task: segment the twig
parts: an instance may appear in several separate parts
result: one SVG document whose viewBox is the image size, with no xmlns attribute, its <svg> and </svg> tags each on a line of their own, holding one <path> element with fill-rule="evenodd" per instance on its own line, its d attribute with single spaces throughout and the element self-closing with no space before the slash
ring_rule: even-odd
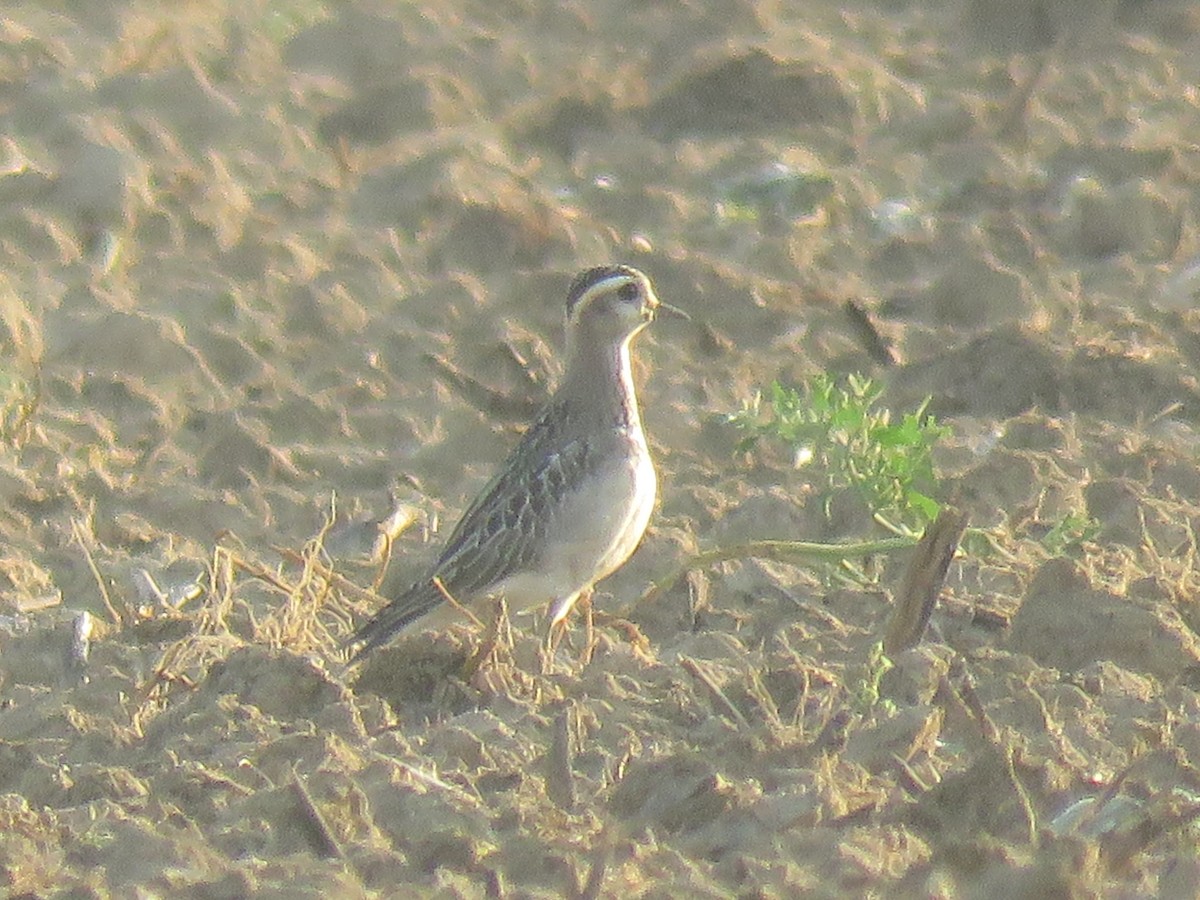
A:
<svg viewBox="0 0 1200 900">
<path fill-rule="evenodd" d="M 843 308 L 854 334 L 870 358 L 881 366 L 896 366 L 897 361 L 889 341 L 881 334 L 869 313 L 862 305 L 851 298 L 844 302 Z"/>
<path fill-rule="evenodd" d="M 475 808 L 481 808 L 481 800 L 457 785 L 444 781 L 435 774 L 378 751 L 370 750 L 371 754 L 380 761 L 398 768 L 423 786 L 437 789 L 452 795 Z"/>
<path fill-rule="evenodd" d="M 96 583 L 105 607 L 114 625 L 120 627 L 124 624 L 122 616 L 118 612 L 113 603 L 102 575 L 85 537 L 79 520 L 72 518 L 73 535 L 83 551 L 87 564 Z"/>
<path fill-rule="evenodd" d="M 289 584 L 266 568 L 230 552 L 229 559 L 232 566 L 245 572 L 251 576 L 267 583 L 281 592 L 289 596 L 297 590 L 296 586 Z"/>
<path fill-rule="evenodd" d="M 929 790 L 929 786 L 919 777 L 908 762 L 897 754 L 891 753 L 891 759 L 896 771 L 897 781 L 900 785 L 911 797 L 916 798 L 924 794 Z"/>
<path fill-rule="evenodd" d="M 326 859 L 343 859 L 345 854 L 322 814 L 315 804 L 311 795 L 295 770 L 293 769 L 290 787 L 297 800 L 303 815 L 302 824 L 316 852 Z"/>
<path fill-rule="evenodd" d="M 707 691 L 711 697 L 724 712 L 739 725 L 748 728 L 749 724 L 744 716 L 698 662 L 686 656 L 680 656 L 680 663 Z"/>
<path fill-rule="evenodd" d="M 1026 825 L 1026 839 L 1031 847 L 1038 847 L 1038 834 L 1037 815 L 1028 791 L 1018 777 L 1016 770 L 1015 749 L 1010 741 L 1003 744 L 1003 759 L 1006 774 L 1013 788 L 1019 802 Z"/>
<path fill-rule="evenodd" d="M 956 656 L 952 662 L 949 674 L 957 680 L 951 688 L 975 720 L 985 741 L 994 746 L 999 746 L 1001 742 L 1000 730 L 987 713 L 983 703 L 974 685 L 974 679 L 962 658 Z"/>
<path fill-rule="evenodd" d="M 926 629 L 967 522 L 966 514 L 947 505 L 927 528 L 908 567 L 884 636 L 884 649 L 889 655 L 916 646 Z"/>
<path fill-rule="evenodd" d="M 553 735 L 550 750 L 547 756 L 546 786 L 548 795 L 562 809 L 569 812 L 575 808 L 577 800 L 574 773 L 574 762 L 571 744 L 571 713 L 569 709 L 564 709 L 556 717 L 553 724 Z"/>
<path fill-rule="evenodd" d="M 385 601 L 378 593 L 368 588 L 364 588 L 315 559 L 306 559 L 305 555 L 292 549 L 280 546 L 272 545 L 271 549 L 289 561 L 302 565 L 309 564 L 313 572 L 340 589 L 356 595 L 362 599 L 368 600 L 377 605 Z M 258 574 L 252 570 L 250 574 Z"/>
</svg>

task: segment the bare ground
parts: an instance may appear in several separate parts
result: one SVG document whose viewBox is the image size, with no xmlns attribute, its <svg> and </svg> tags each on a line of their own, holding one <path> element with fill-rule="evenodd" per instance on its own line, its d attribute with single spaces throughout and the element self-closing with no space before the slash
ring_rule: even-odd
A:
<svg viewBox="0 0 1200 900">
<path fill-rule="evenodd" d="M 1193 897 L 1200 873 L 1193 821 L 1200 809 L 1200 608 L 1197 604 L 1200 238 L 1197 226 L 1200 18 L 1190 3 L 966 2 L 823 4 L 704 2 L 142 3 L 15 3 L 0 20 L 2 433 L 0 452 L 0 876 L 10 897 L 684 896 Z M 642 549 L 599 595 L 595 656 L 586 663 L 578 627 L 548 675 L 539 672 L 531 623 L 487 634 L 466 626 L 408 637 L 346 672 L 337 645 L 378 602 L 363 555 L 394 497 L 411 522 L 392 547 L 398 573 L 419 567 L 433 526 L 461 510 L 555 381 L 563 289 L 577 268 L 614 259 L 639 265 L 695 322 L 659 324 L 639 345 L 643 406 L 662 474 L 662 504 Z M 905 559 L 868 559 L 858 576 L 751 559 L 693 573 L 650 603 L 640 600 L 650 583 L 700 550 L 758 538 L 847 539 L 876 533 L 856 504 L 825 511 L 809 474 L 776 449 L 740 455 L 725 416 L 774 379 L 792 383 L 821 371 L 873 373 L 902 410 L 924 399 L 954 433 L 937 456 L 943 487 L 973 523 L 924 643 L 884 664 L 875 656 Z M 873 362 L 843 308 L 857 301 L 890 340 L 898 365 Z"/>
</svg>

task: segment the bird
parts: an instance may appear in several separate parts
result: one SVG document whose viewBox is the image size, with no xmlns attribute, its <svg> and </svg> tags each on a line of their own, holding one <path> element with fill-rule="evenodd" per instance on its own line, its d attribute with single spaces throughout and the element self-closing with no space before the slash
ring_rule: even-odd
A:
<svg viewBox="0 0 1200 900">
<path fill-rule="evenodd" d="M 513 612 L 548 607 L 547 642 L 582 597 L 589 597 L 595 585 L 624 565 L 640 544 L 651 517 L 657 494 L 657 476 L 641 421 L 631 367 L 631 343 L 662 311 L 687 319 L 685 312 L 659 300 L 647 275 L 629 265 L 605 265 L 586 269 L 572 280 L 566 298 L 566 362 L 562 381 L 500 468 L 462 515 L 432 565 L 352 635 L 347 644 L 358 647 L 351 660 L 355 662 L 420 619 L 436 628 L 452 620 L 459 607 L 486 597 L 502 597 Z"/>
</svg>

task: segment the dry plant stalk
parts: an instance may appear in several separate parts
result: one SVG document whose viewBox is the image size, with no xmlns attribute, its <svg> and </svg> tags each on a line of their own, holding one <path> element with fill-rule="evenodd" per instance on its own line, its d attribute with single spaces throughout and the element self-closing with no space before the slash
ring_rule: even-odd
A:
<svg viewBox="0 0 1200 900">
<path fill-rule="evenodd" d="M 861 304 L 850 298 L 843 305 L 843 309 L 850 324 L 852 332 L 870 358 L 879 365 L 889 367 L 898 364 L 890 343 L 879 330 L 869 312 Z"/>
<path fill-rule="evenodd" d="M 300 824 L 314 851 L 325 859 L 343 859 L 346 854 L 295 768 L 293 768 L 290 787 L 300 809 Z"/>
<path fill-rule="evenodd" d="M 324 542 L 336 519 L 336 500 L 331 500 L 330 509 L 316 535 L 308 541 L 300 553 L 283 548 L 273 548 L 285 558 L 300 565 L 300 571 L 293 582 L 280 571 L 273 571 L 259 563 L 230 552 L 230 559 L 233 566 L 283 594 L 286 601 L 254 628 L 255 638 L 274 646 L 305 649 L 335 646 L 338 642 L 320 618 L 322 611 L 333 610 L 343 622 L 350 622 L 350 613 L 339 600 L 339 590 L 377 600 L 375 593 L 358 587 L 332 570 L 331 566 L 322 560 L 327 558 Z"/>
<path fill-rule="evenodd" d="M 749 724 L 745 717 L 715 681 L 702 664 L 688 657 L 680 657 L 680 664 L 706 691 L 722 712 L 736 724 L 744 728 L 749 728 Z"/>
<path fill-rule="evenodd" d="M 125 624 L 124 618 L 117 610 L 108 591 L 105 579 L 101 573 L 84 530 L 84 525 L 80 520 L 72 518 L 71 522 L 73 535 L 83 551 L 87 565 L 94 579 L 107 612 L 113 624 L 119 628 Z"/>
<path fill-rule="evenodd" d="M 948 506 L 943 508 L 934 522 L 930 524 L 919 542 L 908 568 L 884 637 L 884 651 L 890 655 L 915 646 L 924 634 L 942 588 L 950 565 L 967 524 L 967 517 L 963 512 Z"/>
<path fill-rule="evenodd" d="M 569 812 L 575 809 L 577 802 L 571 729 L 571 709 L 567 708 L 559 712 L 554 721 L 552 743 L 546 759 L 547 770 L 545 782 L 548 796 L 563 810 Z"/>
</svg>

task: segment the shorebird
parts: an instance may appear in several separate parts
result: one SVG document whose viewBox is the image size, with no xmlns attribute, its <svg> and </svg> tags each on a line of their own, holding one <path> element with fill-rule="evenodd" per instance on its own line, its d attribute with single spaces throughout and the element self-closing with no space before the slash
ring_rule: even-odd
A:
<svg viewBox="0 0 1200 900">
<path fill-rule="evenodd" d="M 562 382 L 503 465 L 463 514 L 438 556 L 421 577 L 352 635 L 356 660 L 418 620 L 441 626 L 448 617 L 427 615 L 437 610 L 452 614 L 482 597 L 503 597 L 511 610 L 522 611 L 545 605 L 549 610 L 547 641 L 581 597 L 589 597 L 595 585 L 623 565 L 637 548 L 647 527 L 656 498 L 657 478 L 640 418 L 631 369 L 631 342 L 663 311 L 688 318 L 684 312 L 659 301 L 647 276 L 624 264 L 589 268 L 572 281 L 566 300 L 566 366 Z"/>
</svg>

